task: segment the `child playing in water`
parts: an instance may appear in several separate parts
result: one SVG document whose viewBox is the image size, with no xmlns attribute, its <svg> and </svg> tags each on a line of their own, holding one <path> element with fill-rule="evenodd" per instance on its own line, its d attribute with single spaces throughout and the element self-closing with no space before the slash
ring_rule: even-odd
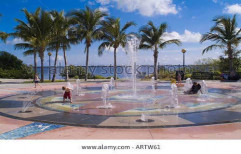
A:
<svg viewBox="0 0 241 154">
<path fill-rule="evenodd" d="M 65 99 L 70 99 L 70 101 L 72 104 L 71 91 L 73 89 L 63 86 L 62 89 L 63 90 L 65 91 L 63 97 L 63 102 L 65 102 Z"/>
<path fill-rule="evenodd" d="M 199 84 L 200 83 L 194 82 L 191 89 L 189 91 L 183 92 L 186 94 L 197 94 L 200 89 L 201 91 L 201 85 Z"/>
<path fill-rule="evenodd" d="M 35 84 L 35 88 L 37 88 L 37 85 L 41 87 L 41 88 L 43 87 L 39 84 L 40 80 L 37 74 L 35 74 L 34 82 Z"/>
</svg>

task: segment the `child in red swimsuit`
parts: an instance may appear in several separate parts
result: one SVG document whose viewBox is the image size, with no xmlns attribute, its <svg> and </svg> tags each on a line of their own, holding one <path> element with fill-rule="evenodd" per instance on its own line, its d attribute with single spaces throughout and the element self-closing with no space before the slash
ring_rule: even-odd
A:
<svg viewBox="0 0 241 154">
<path fill-rule="evenodd" d="M 65 102 L 65 99 L 70 99 L 71 104 L 72 102 L 71 93 L 71 89 L 67 87 L 64 87 L 63 85 L 62 90 L 64 90 L 65 91 L 63 97 L 63 102 Z"/>
</svg>

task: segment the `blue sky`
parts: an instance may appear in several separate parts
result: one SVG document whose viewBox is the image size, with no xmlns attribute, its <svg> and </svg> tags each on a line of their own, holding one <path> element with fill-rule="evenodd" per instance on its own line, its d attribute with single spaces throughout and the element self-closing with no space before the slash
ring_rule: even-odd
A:
<svg viewBox="0 0 241 154">
<path fill-rule="evenodd" d="M 186 57 L 186 64 L 192 64 L 199 59 L 208 57 L 212 58 L 216 58 L 222 54 L 222 51 L 217 50 L 203 55 L 201 54 L 202 50 L 211 43 L 209 42 L 201 44 L 199 42 L 201 35 L 209 31 L 209 29 L 213 24 L 212 19 L 217 16 L 238 14 L 238 22 L 241 27 L 241 0 L 88 0 L 9 0 L 0 0 L 0 13 L 3 15 L 0 20 L 0 31 L 9 32 L 13 32 L 16 25 L 15 18 L 24 20 L 24 15 L 21 9 L 25 8 L 32 12 L 37 8 L 40 7 L 46 10 L 63 10 L 67 12 L 74 9 L 81 9 L 88 6 L 94 9 L 100 9 L 108 12 L 112 16 L 121 18 L 121 22 L 133 21 L 138 25 L 127 30 L 137 32 L 139 28 L 151 20 L 157 25 L 158 25 L 164 22 L 168 24 L 168 31 L 166 35 L 167 38 L 178 38 L 183 42 L 182 46 L 176 46 L 172 45 L 162 50 L 159 50 L 159 56 L 158 61 L 160 65 L 169 64 L 182 64 L 182 56 L 181 49 L 184 48 L 187 50 Z M 113 52 L 111 49 L 106 51 L 100 58 L 97 54 L 97 49 L 100 42 L 96 42 L 91 46 L 89 65 L 113 65 Z M 9 38 L 5 45 L 2 41 L 0 44 L 0 50 L 12 53 L 21 59 L 28 64 L 33 64 L 33 57 L 29 56 L 25 57 L 22 50 L 14 50 L 14 44 L 22 41 L 18 39 Z M 80 65 L 85 65 L 84 43 L 78 45 L 72 45 L 71 49 L 67 53 L 69 64 Z M 149 50 L 142 50 L 138 52 L 138 64 L 153 64 L 153 52 Z M 117 55 L 117 63 L 120 65 L 128 64 L 127 59 L 128 55 L 120 48 Z M 63 66 L 63 58 L 61 50 L 59 61 Z M 48 58 L 46 54 L 45 63 L 47 66 Z"/>
</svg>

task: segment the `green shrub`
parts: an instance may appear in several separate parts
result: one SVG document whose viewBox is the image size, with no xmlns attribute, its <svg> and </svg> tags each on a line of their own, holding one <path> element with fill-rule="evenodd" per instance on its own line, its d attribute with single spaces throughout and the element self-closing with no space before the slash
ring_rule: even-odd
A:
<svg viewBox="0 0 241 154">
<path fill-rule="evenodd" d="M 19 59 L 15 56 L 9 53 L 4 51 L 0 51 L 0 68 L 1 68 L 5 70 L 9 70 L 16 69 L 16 70 L 21 69 L 21 68 L 23 64 L 22 60 Z"/>
<path fill-rule="evenodd" d="M 80 79 L 84 79 L 85 77 L 85 69 L 83 67 L 79 66 L 70 65 L 69 67 L 68 65 L 69 75 L 68 73 L 69 77 L 69 78 Z M 59 74 L 63 77 L 66 77 L 66 73 L 65 69 Z M 90 79 L 94 77 L 89 73 L 88 72 L 88 78 Z"/>
<path fill-rule="evenodd" d="M 214 74 L 214 76 L 220 76 L 221 74 L 221 72 L 219 71 L 215 71 Z"/>
<path fill-rule="evenodd" d="M 106 79 L 106 78 L 100 75 L 96 75 L 92 78 L 95 79 Z"/>
<path fill-rule="evenodd" d="M 23 63 L 22 61 L 15 56 L 7 52 L 1 51 L 0 52 L 0 78 L 18 79 L 29 79 L 33 78 L 34 73 L 33 72 L 32 66 L 28 66 L 24 64 Z"/>
<path fill-rule="evenodd" d="M 190 78 L 192 78 L 192 74 L 185 74 L 185 79 Z"/>
<path fill-rule="evenodd" d="M 79 76 L 77 75 L 72 78 L 76 79 L 79 79 Z"/>
<path fill-rule="evenodd" d="M 0 78 L 18 79 L 29 79 L 33 78 L 34 73 L 33 72 L 31 69 L 32 68 L 27 67 L 29 68 L 23 68 L 19 70 L 15 69 L 7 70 L 2 70 L 4 69 L 0 68 Z"/>
</svg>

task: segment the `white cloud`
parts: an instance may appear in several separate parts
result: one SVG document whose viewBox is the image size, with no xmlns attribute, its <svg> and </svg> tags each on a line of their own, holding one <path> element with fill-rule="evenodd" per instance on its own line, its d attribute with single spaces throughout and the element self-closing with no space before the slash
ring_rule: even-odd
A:
<svg viewBox="0 0 241 154">
<path fill-rule="evenodd" d="M 60 61 L 64 61 L 64 57 L 62 55 L 58 55 L 58 59 L 56 60 Z M 52 57 L 51 55 L 51 60 L 54 61 L 55 59 L 55 53 L 53 53 Z M 47 60 L 48 60 L 48 59 L 47 58 Z"/>
<path fill-rule="evenodd" d="M 112 0 L 113 3 L 117 4 L 117 7 L 122 10 L 127 12 L 131 12 L 138 11 L 141 15 L 146 16 L 160 15 L 177 14 L 178 12 L 178 10 L 175 4 L 174 5 L 172 0 Z M 110 4 L 112 2 L 109 0 L 95 0 L 102 5 Z"/>
<path fill-rule="evenodd" d="M 95 5 L 95 2 L 89 1 L 88 0 L 88 5 Z"/>
<path fill-rule="evenodd" d="M 20 43 L 24 43 L 24 41 L 20 38 L 15 38 L 11 40 L 9 40 L 5 43 L 9 45 L 14 45 Z"/>
<path fill-rule="evenodd" d="M 234 14 L 241 14 L 241 4 L 232 4 L 234 5 L 229 5 L 225 7 L 223 12 L 225 13 Z"/>
<path fill-rule="evenodd" d="M 198 32 L 192 32 L 188 30 L 186 30 L 185 29 L 184 34 L 179 34 L 179 33 L 174 31 L 169 33 L 165 33 L 164 35 L 164 39 L 166 40 L 173 39 L 178 39 L 182 41 L 183 42 L 190 42 L 194 43 L 195 42 L 199 42 L 201 38 L 202 35 Z"/>
<path fill-rule="evenodd" d="M 120 46 L 121 47 L 118 47 L 116 51 L 119 52 L 125 52 L 125 49 L 124 48 Z M 108 48 L 106 48 L 105 51 L 114 52 L 114 48 L 112 47 Z"/>
<path fill-rule="evenodd" d="M 217 3 L 219 1 L 217 0 L 211 0 L 215 3 Z"/>
<path fill-rule="evenodd" d="M 110 0 L 97 0 L 95 1 L 101 4 L 101 5 L 105 5 L 110 3 Z"/>
<path fill-rule="evenodd" d="M 109 11 L 107 7 L 99 7 L 98 9 L 103 12 L 107 12 L 108 14 Z"/>
</svg>

